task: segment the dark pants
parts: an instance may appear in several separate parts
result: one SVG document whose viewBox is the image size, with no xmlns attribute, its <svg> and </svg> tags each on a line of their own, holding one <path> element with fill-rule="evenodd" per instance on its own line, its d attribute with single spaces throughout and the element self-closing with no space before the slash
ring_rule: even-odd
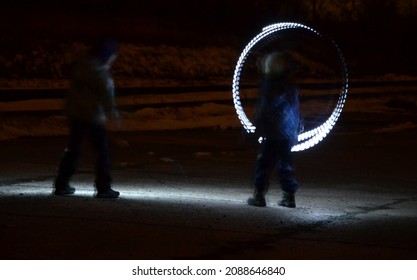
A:
<svg viewBox="0 0 417 280">
<path fill-rule="evenodd" d="M 82 150 L 84 139 L 88 136 L 93 146 L 96 158 L 95 167 L 95 185 L 98 191 L 104 191 L 110 189 L 112 180 L 111 173 L 111 165 L 110 154 L 108 146 L 107 132 L 104 125 L 87 123 L 80 121 L 71 121 L 69 126 L 70 132 L 68 147 L 65 149 L 63 157 L 60 163 L 57 176 L 55 180 L 56 189 L 67 185 L 77 169 Z"/>
<path fill-rule="evenodd" d="M 262 194 L 266 194 L 269 186 L 269 179 L 271 171 L 275 169 L 281 186 L 281 190 L 293 194 L 298 190 L 298 184 L 295 178 L 291 154 L 291 146 L 288 140 L 269 140 L 267 139 L 262 142 L 256 163 L 255 175 L 254 180 L 255 191 Z"/>
</svg>

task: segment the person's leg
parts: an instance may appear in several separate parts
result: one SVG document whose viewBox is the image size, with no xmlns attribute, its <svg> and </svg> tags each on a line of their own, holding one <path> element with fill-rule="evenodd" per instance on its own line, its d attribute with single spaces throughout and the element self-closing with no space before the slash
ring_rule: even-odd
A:
<svg viewBox="0 0 417 280">
<path fill-rule="evenodd" d="M 111 170 L 111 163 L 110 152 L 108 144 L 108 137 L 107 132 L 104 125 L 92 125 L 90 128 L 90 134 L 92 142 L 95 152 L 96 156 L 95 169 L 95 186 L 97 190 L 97 197 L 105 197 L 114 198 L 119 196 L 119 192 L 113 191 L 111 188 L 112 179 Z"/>
<path fill-rule="evenodd" d="M 291 144 L 287 141 L 284 140 L 280 142 L 278 154 L 279 154 L 279 158 L 277 166 L 277 171 L 279 180 L 283 193 L 282 200 L 278 204 L 282 206 L 293 208 L 297 207 L 296 206 L 295 201 L 295 194 L 298 188 L 298 183 L 295 177 L 295 171 L 293 165 L 291 151 Z"/>
<path fill-rule="evenodd" d="M 274 167 L 276 163 L 276 154 L 274 144 L 272 141 L 265 140 L 261 145 L 256 162 L 255 170 L 255 174 L 253 182 L 255 188 L 253 197 L 248 199 L 248 204 L 250 205 L 263 207 L 266 206 L 265 196 L 268 191 L 269 185 L 269 179 L 271 171 Z"/>
<path fill-rule="evenodd" d="M 74 188 L 69 186 L 69 182 L 71 178 L 75 172 L 77 168 L 82 149 L 83 142 L 86 131 L 86 127 L 83 123 L 72 121 L 69 125 L 69 141 L 68 145 L 65 150 L 63 156 L 59 165 L 57 175 L 54 181 L 55 190 L 54 194 L 60 195 L 71 194 L 75 192 Z"/>
</svg>

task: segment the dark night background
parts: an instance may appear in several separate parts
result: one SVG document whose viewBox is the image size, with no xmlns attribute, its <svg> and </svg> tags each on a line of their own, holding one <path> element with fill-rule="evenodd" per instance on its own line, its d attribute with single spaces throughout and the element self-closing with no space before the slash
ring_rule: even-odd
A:
<svg viewBox="0 0 417 280">
<path fill-rule="evenodd" d="M 0 8 L 0 259 L 232 259 L 303 259 L 389 259 L 417 259 L 417 180 L 416 176 L 417 86 L 417 0 L 142 0 L 1 0 Z M 271 188 L 267 208 L 259 209 L 247 206 L 247 198 L 253 193 L 252 176 L 258 146 L 244 135 L 232 104 L 231 89 L 234 67 L 244 47 L 266 25 L 285 21 L 300 22 L 332 37 L 345 56 L 349 73 L 349 96 L 340 118 L 331 134 L 316 147 L 294 156 L 300 185 L 296 209 L 284 209 L 276 205 L 281 192 L 277 187 Z M 62 109 L 69 69 L 75 55 L 100 36 L 112 36 L 120 42 L 120 55 L 112 69 L 117 89 L 117 101 L 122 113 L 121 128 L 113 124 L 109 140 L 113 154 L 115 189 L 121 191 L 121 199 L 104 201 L 94 198 L 94 153 L 86 147 L 85 160 L 73 182 L 78 191 L 72 197 L 56 197 L 51 195 L 56 169 L 67 140 L 67 124 Z M 312 87 L 306 88 L 305 106 L 324 121 L 324 108 L 329 112 L 338 99 L 329 82 L 336 71 L 321 71 L 332 58 L 330 51 L 305 42 L 299 32 L 294 32 L 301 46 L 316 55 L 303 55 L 302 61 L 321 76 L 305 76 Z M 391 266 L 381 272 L 402 273 Z M 243 103 L 255 99 L 241 94 Z M 99 268 L 104 274 L 111 266 Z"/>
<path fill-rule="evenodd" d="M 239 50 L 265 25 L 281 21 L 294 21 L 309 25 L 323 33 L 330 35 L 339 45 L 346 56 L 351 74 L 356 77 L 390 73 L 403 74 L 416 74 L 415 65 L 417 59 L 415 54 L 416 44 L 415 39 L 417 6 L 415 0 L 373 0 L 357 1 L 317 0 L 313 1 L 301 0 L 273 1 L 267 0 L 225 1 L 221 0 L 203 1 L 180 0 L 176 1 L 92 0 L 85 1 L 77 0 L 66 0 L 58 1 L 48 0 L 34 1 L 17 0 L 2 2 L 0 12 L 0 28 L 3 51 L 6 45 L 14 46 L 21 43 L 48 40 L 69 42 L 76 41 L 88 41 L 98 35 L 110 35 L 121 41 L 158 45 L 162 44 L 181 46 L 230 46 Z"/>
</svg>

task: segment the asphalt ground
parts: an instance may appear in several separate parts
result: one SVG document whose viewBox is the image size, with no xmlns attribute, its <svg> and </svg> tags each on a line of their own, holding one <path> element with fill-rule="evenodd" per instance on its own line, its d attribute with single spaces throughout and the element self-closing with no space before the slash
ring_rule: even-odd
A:
<svg viewBox="0 0 417 280">
<path fill-rule="evenodd" d="M 277 204 L 281 194 L 275 177 L 271 177 L 272 186 L 267 198 L 267 208 L 248 207 L 245 200 L 253 193 L 251 184 L 256 154 L 256 145 L 247 140 L 239 130 L 202 129 L 166 132 L 112 133 L 110 139 L 113 161 L 114 189 L 121 191 L 120 199 L 98 199 L 94 197 L 92 153 L 87 144 L 81 165 L 72 183 L 77 190 L 73 196 L 58 197 L 52 195 L 52 183 L 56 167 L 66 143 L 65 137 L 43 137 L 19 138 L 0 142 L 0 259 L 164 259 L 343 259 L 417 259 L 417 221 L 416 128 L 383 130 L 392 125 L 410 121 L 410 116 L 374 114 L 343 114 L 337 126 L 323 142 L 309 150 L 293 154 L 300 187 L 297 197 L 297 209 L 280 208 Z"/>
</svg>

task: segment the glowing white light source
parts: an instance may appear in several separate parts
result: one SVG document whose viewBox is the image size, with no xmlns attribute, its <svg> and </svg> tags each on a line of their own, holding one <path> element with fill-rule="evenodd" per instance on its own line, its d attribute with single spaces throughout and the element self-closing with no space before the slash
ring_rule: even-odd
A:
<svg viewBox="0 0 417 280">
<path fill-rule="evenodd" d="M 314 146 L 317 144 L 327 136 L 335 124 L 341 113 L 347 96 L 348 88 L 348 75 L 346 63 L 344 57 L 339 48 L 334 41 L 329 38 L 325 37 L 317 31 L 307 26 L 298 23 L 288 22 L 279 23 L 270 25 L 263 28 L 261 33 L 255 36 L 246 46 L 242 52 L 237 62 L 233 77 L 232 88 L 234 106 L 238 117 L 244 128 L 249 133 L 253 133 L 256 131 L 256 127 L 249 119 L 245 113 L 241 103 L 240 97 L 239 86 L 241 74 L 244 64 L 252 48 L 262 40 L 280 31 L 290 29 L 304 29 L 311 32 L 320 38 L 328 40 L 334 47 L 338 55 L 340 62 L 342 74 L 342 84 L 338 101 L 331 115 L 324 123 L 317 127 L 308 131 L 303 132 L 298 135 L 298 143 L 291 148 L 293 152 L 305 150 Z"/>
</svg>

